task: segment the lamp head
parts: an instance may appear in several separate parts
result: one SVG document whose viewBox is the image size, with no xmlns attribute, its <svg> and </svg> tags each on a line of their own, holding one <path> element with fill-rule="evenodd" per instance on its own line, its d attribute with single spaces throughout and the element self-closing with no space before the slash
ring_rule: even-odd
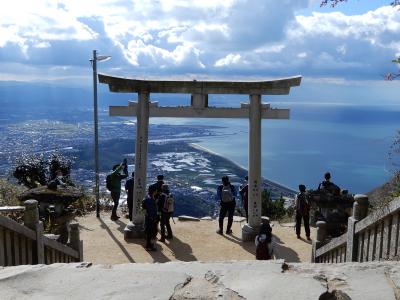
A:
<svg viewBox="0 0 400 300">
<path fill-rule="evenodd" d="M 110 59 L 112 57 L 108 55 L 99 55 L 95 58 L 97 58 L 97 61 L 106 61 Z"/>
</svg>

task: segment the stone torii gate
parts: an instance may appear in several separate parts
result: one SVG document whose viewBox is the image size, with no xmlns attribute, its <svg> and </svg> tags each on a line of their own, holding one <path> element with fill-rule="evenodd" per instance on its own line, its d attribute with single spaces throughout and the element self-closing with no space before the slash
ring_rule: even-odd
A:
<svg viewBox="0 0 400 300">
<path fill-rule="evenodd" d="M 135 156 L 135 170 L 133 216 L 131 221 L 125 229 L 125 239 L 142 236 L 143 216 L 140 212 L 141 202 L 146 194 L 146 187 L 149 117 L 199 118 L 249 118 L 249 161 L 248 165 L 249 181 L 249 195 L 248 206 L 249 222 L 242 227 L 242 241 L 252 240 L 258 231 L 261 221 L 261 196 L 262 188 L 261 165 L 261 119 L 289 119 L 289 109 L 279 109 L 271 108 L 269 104 L 262 103 L 261 95 L 288 95 L 291 87 L 300 85 L 301 76 L 292 77 L 276 80 L 252 82 L 187 81 L 165 81 L 139 80 L 116 77 L 99 74 L 99 82 L 108 84 L 111 92 L 130 93 L 138 93 L 138 102 L 129 102 L 128 106 L 110 106 L 110 116 L 137 116 Z M 208 107 L 208 94 L 249 94 L 249 103 L 242 103 L 240 108 Z M 191 94 L 191 106 L 165 107 L 158 106 L 158 102 L 150 102 L 150 93 L 176 93 Z"/>
</svg>

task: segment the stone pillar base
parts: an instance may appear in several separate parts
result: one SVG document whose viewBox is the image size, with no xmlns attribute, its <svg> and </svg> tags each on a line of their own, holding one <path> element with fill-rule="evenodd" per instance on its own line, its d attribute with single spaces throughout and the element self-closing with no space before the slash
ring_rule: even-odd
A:
<svg viewBox="0 0 400 300">
<path fill-rule="evenodd" d="M 243 242 L 252 241 L 254 242 L 256 236 L 259 232 L 259 226 L 257 227 L 253 227 L 248 224 L 244 224 L 242 227 L 242 240 Z"/>
<path fill-rule="evenodd" d="M 143 228 L 143 224 L 134 224 L 131 220 L 126 226 L 124 230 L 124 238 L 126 241 L 132 239 L 145 238 L 145 232 Z"/>
</svg>

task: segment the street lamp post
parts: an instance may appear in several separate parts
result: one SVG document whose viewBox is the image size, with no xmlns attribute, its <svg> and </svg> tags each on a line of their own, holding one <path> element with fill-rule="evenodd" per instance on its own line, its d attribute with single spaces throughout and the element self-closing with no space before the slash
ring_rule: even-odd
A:
<svg viewBox="0 0 400 300">
<path fill-rule="evenodd" d="M 90 60 L 92 64 L 93 74 L 93 89 L 94 111 L 94 143 L 95 165 L 95 187 L 96 209 L 96 216 L 100 218 L 100 211 L 99 190 L 99 160 L 98 137 L 98 114 L 97 91 L 97 61 L 103 61 L 107 60 L 111 58 L 111 56 L 97 55 L 97 50 L 93 50 L 93 58 Z"/>
</svg>

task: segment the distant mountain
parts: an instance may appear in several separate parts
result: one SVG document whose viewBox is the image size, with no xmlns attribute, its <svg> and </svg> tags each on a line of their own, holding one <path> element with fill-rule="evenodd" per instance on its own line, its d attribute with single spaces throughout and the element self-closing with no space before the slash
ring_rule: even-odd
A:
<svg viewBox="0 0 400 300">
<path fill-rule="evenodd" d="M 74 110 L 78 109 L 83 110 L 93 108 L 93 91 L 92 87 L 71 87 L 51 84 L 8 81 L 0 81 L 0 103 L 2 107 L 1 113 L 16 111 L 46 111 L 63 108 L 69 110 Z M 127 100 L 137 100 L 136 94 L 118 93 L 110 93 L 107 86 L 102 84 L 98 84 L 98 103 L 100 108 L 108 108 L 109 105 L 127 105 Z M 180 105 L 185 104 L 185 102 L 189 103 L 190 99 L 189 95 L 165 95 L 161 96 L 154 94 L 151 99 L 158 100 L 162 100 L 169 105 Z"/>
</svg>

